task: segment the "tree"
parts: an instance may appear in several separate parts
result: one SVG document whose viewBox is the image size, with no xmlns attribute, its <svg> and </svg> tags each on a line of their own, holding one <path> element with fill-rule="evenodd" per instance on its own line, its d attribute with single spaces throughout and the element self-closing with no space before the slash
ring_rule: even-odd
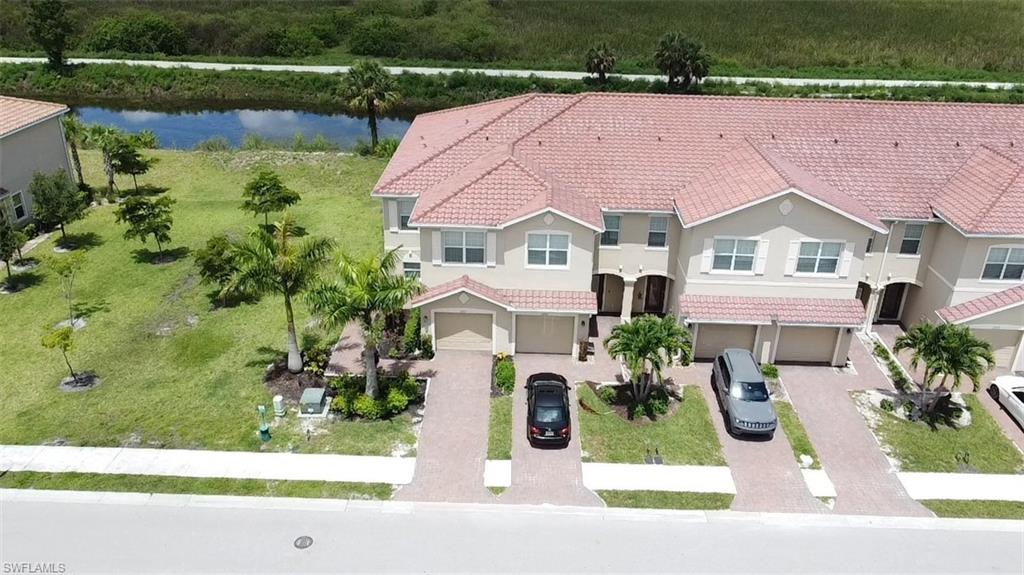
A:
<svg viewBox="0 0 1024 575">
<path fill-rule="evenodd" d="M 63 170 L 59 170 L 51 174 L 36 172 L 29 186 L 29 191 L 33 197 L 33 212 L 36 220 L 47 227 L 59 227 L 62 239 L 66 239 L 65 225 L 80 219 L 85 211 L 84 194 L 78 189 Z"/>
<path fill-rule="evenodd" d="M 629 371 L 634 400 L 639 404 L 644 402 L 653 390 L 655 380 L 660 383 L 663 369 L 671 365 L 676 357 L 681 357 L 684 365 L 688 363 L 691 355 L 691 342 L 689 332 L 678 325 L 672 317 L 657 318 L 651 315 L 645 315 L 622 324 L 616 325 L 603 343 L 609 354 L 623 362 Z"/>
<path fill-rule="evenodd" d="M 144 174 L 157 162 L 156 158 L 144 158 L 139 151 L 140 143 L 136 136 L 116 138 L 112 143 L 109 154 L 111 168 L 115 174 L 132 175 L 135 191 L 138 192 L 137 176 Z"/>
<path fill-rule="evenodd" d="M 59 72 L 65 68 L 65 53 L 74 30 L 74 26 L 67 13 L 65 3 L 59 0 L 38 0 L 29 3 L 29 10 L 26 24 L 29 35 L 43 50 L 47 55 L 49 68 Z"/>
<path fill-rule="evenodd" d="M 288 336 L 288 370 L 293 373 L 302 372 L 303 364 L 296 334 L 292 301 L 307 290 L 317 278 L 321 269 L 327 262 L 333 247 L 333 241 L 325 238 L 307 238 L 300 243 L 296 243 L 296 224 L 287 212 L 281 220 L 274 224 L 273 233 L 259 227 L 253 229 L 246 241 L 240 244 L 234 254 L 238 268 L 228 285 L 229 289 L 248 294 L 259 295 L 274 293 L 282 295 L 284 299 Z"/>
<path fill-rule="evenodd" d="M 86 141 L 91 145 L 100 149 L 103 156 L 104 170 L 107 180 L 107 191 L 108 199 L 113 198 L 115 189 L 113 154 L 126 136 L 123 132 L 115 128 L 94 124 L 86 127 Z"/>
<path fill-rule="evenodd" d="M 73 327 L 75 319 L 74 315 L 73 292 L 74 283 L 78 273 L 82 268 L 84 264 L 84 256 L 81 252 L 55 258 L 51 262 L 51 268 L 58 277 L 61 288 L 68 307 L 68 317 L 69 325 Z"/>
<path fill-rule="evenodd" d="M 42 337 L 41 344 L 48 349 L 55 349 L 60 351 L 69 370 L 73 382 L 77 382 L 79 377 L 75 372 L 68 358 L 68 354 L 73 348 L 73 337 L 74 329 L 70 326 L 52 330 Z"/>
<path fill-rule="evenodd" d="M 953 389 L 958 389 L 964 376 L 971 380 L 975 391 L 980 387 L 981 377 L 996 364 L 990 344 L 976 337 L 968 327 L 949 324 L 936 325 L 925 322 L 914 326 L 906 333 L 896 339 L 893 349 L 896 354 L 906 350 L 911 352 L 910 366 L 916 370 L 921 363 L 926 364 L 921 383 L 921 395 L 920 406 L 923 411 L 929 411 L 935 404 L 927 405 L 925 398 L 926 393 L 933 385 L 936 379 L 941 375 L 940 386 L 944 388 L 949 378 L 953 377 Z"/>
<path fill-rule="evenodd" d="M 247 183 L 243 191 L 243 202 L 240 208 L 245 211 L 252 212 L 255 217 L 260 214 L 264 215 L 265 227 L 269 228 L 269 213 L 283 211 L 301 200 L 300 195 L 296 192 L 286 187 L 278 174 L 268 169 L 261 169 L 254 178 Z"/>
<path fill-rule="evenodd" d="M 119 223 L 126 223 L 128 227 L 122 236 L 127 240 L 136 238 L 145 243 L 148 237 L 152 235 L 158 246 L 158 254 L 163 255 L 163 244 L 171 241 L 170 232 L 173 222 L 171 207 L 176 201 L 166 195 L 155 199 L 151 199 L 143 196 L 134 195 L 126 198 L 115 212 L 115 221 Z"/>
<path fill-rule="evenodd" d="M 698 82 L 708 75 L 711 62 L 701 43 L 689 39 L 678 33 L 668 33 L 661 38 L 655 54 L 655 64 L 660 71 L 668 76 L 668 83 L 670 88 L 678 87 L 683 90 L 687 90 L 694 81 Z"/>
<path fill-rule="evenodd" d="M 85 185 L 79 154 L 79 147 L 83 145 L 86 137 L 86 127 L 76 115 L 72 114 L 65 114 L 62 119 L 66 139 L 68 144 L 77 178 L 77 181 L 80 187 Z"/>
<path fill-rule="evenodd" d="M 231 279 L 238 271 L 238 267 L 235 254 L 236 246 L 228 236 L 222 233 L 211 237 L 203 248 L 196 251 L 194 258 L 201 278 L 204 283 L 217 285 L 219 287 L 218 296 L 221 306 L 226 305 L 228 298 L 235 295 L 228 290 Z"/>
<path fill-rule="evenodd" d="M 16 231 L 13 226 L 13 219 L 9 214 L 3 203 L 0 203 L 0 258 L 5 264 L 7 272 L 7 281 L 9 285 L 13 279 L 12 268 L 12 260 L 19 246 L 17 242 Z"/>
<path fill-rule="evenodd" d="M 377 118 L 378 114 L 386 112 L 400 100 L 400 96 L 397 90 L 397 84 L 392 76 L 377 62 L 363 60 L 353 65 L 342 83 L 342 95 L 348 102 L 348 106 L 353 110 L 367 114 L 371 136 L 371 149 L 376 150 L 379 141 L 378 134 Z"/>
<path fill-rule="evenodd" d="M 597 74 L 600 84 L 606 84 L 606 75 L 611 73 L 614 69 L 616 62 L 616 55 L 604 42 L 598 45 L 589 49 L 586 55 L 586 71 L 590 74 Z"/>
<path fill-rule="evenodd" d="M 379 396 L 377 372 L 377 348 L 380 343 L 386 316 L 401 311 L 410 298 L 421 292 L 424 286 L 417 280 L 395 272 L 401 258 L 396 248 L 381 255 L 371 255 L 359 260 L 346 254 L 341 257 L 338 268 L 339 280 L 332 282 L 323 282 L 314 287 L 307 296 L 307 304 L 323 325 L 332 328 L 342 328 L 351 321 L 358 322 L 364 341 L 363 357 L 366 370 L 366 382 L 365 393 L 374 399 Z"/>
</svg>

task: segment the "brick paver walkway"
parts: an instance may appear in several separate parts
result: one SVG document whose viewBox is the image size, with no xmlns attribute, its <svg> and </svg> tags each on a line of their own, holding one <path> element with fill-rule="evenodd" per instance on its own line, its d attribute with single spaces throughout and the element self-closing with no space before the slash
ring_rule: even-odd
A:
<svg viewBox="0 0 1024 575">
<path fill-rule="evenodd" d="M 780 366 L 780 373 L 790 397 L 837 492 L 835 512 L 845 514 L 899 516 L 931 516 L 930 512 L 909 497 L 897 478 L 848 392 L 855 389 L 893 389 L 874 363 L 861 341 L 855 337 L 850 346 L 850 357 L 857 375 L 820 367 L 798 366 Z"/>
</svg>

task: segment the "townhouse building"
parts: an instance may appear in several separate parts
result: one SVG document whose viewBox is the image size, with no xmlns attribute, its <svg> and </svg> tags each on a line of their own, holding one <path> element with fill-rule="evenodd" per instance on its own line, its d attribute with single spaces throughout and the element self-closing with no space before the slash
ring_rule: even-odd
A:
<svg viewBox="0 0 1024 575">
<path fill-rule="evenodd" d="M 29 186 L 35 173 L 39 172 L 49 174 L 62 169 L 70 178 L 72 173 L 61 120 L 62 116 L 69 111 L 66 105 L 4 96 L 0 96 L 0 202 L 19 227 L 30 222 L 33 211 L 33 200 L 29 191 Z"/>
</svg>

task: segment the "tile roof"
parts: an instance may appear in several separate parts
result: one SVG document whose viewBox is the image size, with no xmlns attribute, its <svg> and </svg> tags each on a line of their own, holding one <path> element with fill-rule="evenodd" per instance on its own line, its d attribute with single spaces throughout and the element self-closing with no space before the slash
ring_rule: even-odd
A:
<svg viewBox="0 0 1024 575">
<path fill-rule="evenodd" d="M 856 298 L 848 299 L 720 296 L 696 295 L 682 295 L 679 299 L 680 315 L 689 322 L 749 323 L 766 325 L 774 321 L 784 324 L 799 324 L 853 327 L 862 325 L 865 319 L 864 304 Z"/>
<path fill-rule="evenodd" d="M 679 211 L 685 226 L 700 215 L 718 214 L 746 198 L 759 198 L 778 186 L 794 186 L 820 202 L 870 223 L 883 218 L 932 218 L 931 203 L 980 145 L 1018 164 L 1024 164 L 1024 107 L 1006 105 L 593 93 L 580 95 L 533 94 L 418 116 L 373 192 L 377 195 L 422 195 L 435 186 L 447 192 L 443 200 L 453 203 L 443 223 L 459 218 L 494 221 L 496 209 L 480 201 L 501 186 L 519 186 L 530 174 L 583 203 L 567 205 L 572 209 Z M 1015 193 L 991 202 L 983 220 L 994 219 L 1005 233 L 1024 234 L 1024 218 L 1015 217 Z M 516 164 L 476 187 L 454 186 L 467 181 L 460 173 L 481 168 L 475 162 L 494 153 Z M 505 190 L 503 201 L 521 207 L 531 196 L 517 190 Z"/>
<path fill-rule="evenodd" d="M 935 212 L 964 232 L 970 234 L 1018 235 L 1024 227 L 1024 165 L 983 145 L 977 148 L 954 174 L 932 202 Z"/>
<path fill-rule="evenodd" d="M 597 309 L 596 294 L 590 291 L 513 289 L 496 289 L 463 275 L 458 278 L 431 288 L 410 301 L 407 307 L 417 307 L 426 303 L 463 291 L 485 298 L 510 311 L 540 311 L 596 313 Z"/>
<path fill-rule="evenodd" d="M 952 306 L 941 309 L 936 312 L 946 323 L 959 323 L 993 312 L 1018 305 L 1024 304 L 1024 284 L 1002 291 L 977 298 Z M 1024 309 L 1021 313 L 1021 323 L 1024 324 Z"/>
<path fill-rule="evenodd" d="M 0 96 L 0 137 L 10 134 L 33 123 L 67 111 L 68 107 L 62 104 L 30 100 L 5 96 Z"/>
</svg>

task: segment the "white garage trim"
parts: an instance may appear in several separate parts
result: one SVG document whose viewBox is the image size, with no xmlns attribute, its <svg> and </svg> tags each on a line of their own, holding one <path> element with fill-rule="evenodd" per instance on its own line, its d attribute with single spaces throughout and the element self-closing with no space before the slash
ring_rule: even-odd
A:
<svg viewBox="0 0 1024 575">
<path fill-rule="evenodd" d="M 437 349 L 436 327 L 437 323 L 436 318 L 436 314 L 458 314 L 481 315 L 489 315 L 491 318 L 491 353 L 496 355 L 496 346 L 497 342 L 496 333 L 496 314 L 492 311 L 458 308 L 441 308 L 432 310 L 430 313 L 431 318 L 430 325 L 430 334 L 433 346 Z"/>
</svg>

